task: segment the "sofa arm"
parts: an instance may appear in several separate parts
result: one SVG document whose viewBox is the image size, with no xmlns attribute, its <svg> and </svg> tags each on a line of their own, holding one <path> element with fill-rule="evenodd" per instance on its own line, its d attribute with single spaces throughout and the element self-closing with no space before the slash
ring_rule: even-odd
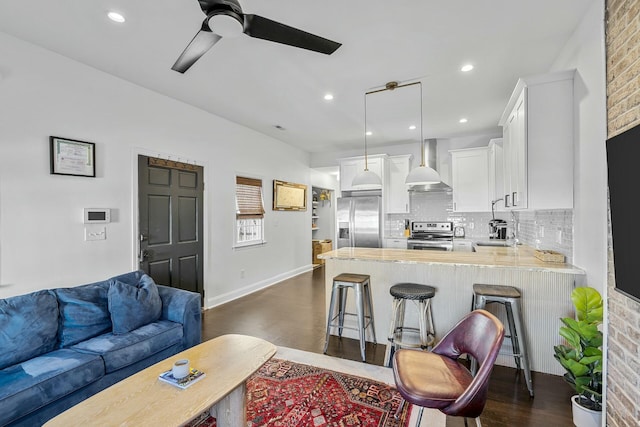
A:
<svg viewBox="0 0 640 427">
<path fill-rule="evenodd" d="M 157 285 L 158 289 L 163 305 L 161 318 L 167 320 L 182 324 L 184 334 L 183 338 L 184 350 L 201 342 L 201 299 L 200 294 L 184 290 L 169 287 L 162 285 Z"/>
</svg>

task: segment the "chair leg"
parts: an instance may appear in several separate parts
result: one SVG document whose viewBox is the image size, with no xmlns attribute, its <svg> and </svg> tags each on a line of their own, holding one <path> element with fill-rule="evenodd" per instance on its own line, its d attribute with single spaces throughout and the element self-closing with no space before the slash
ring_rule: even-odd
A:
<svg viewBox="0 0 640 427">
<path fill-rule="evenodd" d="M 477 427 L 482 427 L 482 423 L 481 422 L 480 417 L 476 417 L 478 418 L 475 418 Z"/>
<path fill-rule="evenodd" d="M 516 327 L 513 310 L 512 304 L 509 302 L 505 302 L 504 305 L 507 314 L 507 318 L 509 326 L 509 335 L 512 345 L 513 355 L 517 370 L 521 370 L 521 358 L 522 354 L 520 348 L 520 335 L 517 327 Z"/>
<path fill-rule="evenodd" d="M 371 288 L 369 282 L 364 287 L 364 291 L 366 299 L 366 304 L 368 307 L 369 319 L 369 323 L 371 327 L 371 330 L 374 344 L 377 344 L 377 341 L 375 331 L 375 326 L 373 308 L 371 292 Z"/>
<path fill-rule="evenodd" d="M 513 308 L 514 310 L 514 321 L 520 346 L 519 346 L 525 378 L 530 397 L 534 397 L 534 393 L 531 373 L 529 361 L 528 347 L 527 347 L 525 339 L 526 338 L 523 332 L 523 322 L 520 304 L 516 303 Z"/>
<path fill-rule="evenodd" d="M 330 299 L 330 304 L 327 323 L 325 341 L 323 353 L 326 354 L 329 342 L 330 332 L 332 320 L 334 316 L 335 305 L 337 296 L 335 287 L 333 287 Z"/>
<path fill-rule="evenodd" d="M 416 427 L 420 427 L 423 414 L 424 410 L 424 407 L 420 407 L 420 408 L 417 419 L 416 423 Z"/>
<path fill-rule="evenodd" d="M 360 346 L 360 350 L 363 363 L 366 361 L 365 354 L 365 347 L 366 339 L 365 330 L 366 324 L 365 313 L 365 309 L 363 301 L 363 291 L 362 286 L 358 284 L 355 287 L 356 309 Z"/>
</svg>

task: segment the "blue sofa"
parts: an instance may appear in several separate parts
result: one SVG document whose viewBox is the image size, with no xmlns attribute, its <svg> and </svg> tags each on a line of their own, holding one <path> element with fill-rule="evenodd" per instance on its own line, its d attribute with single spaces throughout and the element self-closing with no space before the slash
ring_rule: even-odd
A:
<svg viewBox="0 0 640 427">
<path fill-rule="evenodd" d="M 152 279 L 141 271 L 134 271 L 103 281 L 70 288 L 44 290 L 0 300 L 0 426 L 32 426 L 41 425 L 51 418 L 101 390 L 149 366 L 201 342 L 201 302 L 199 294 L 154 284 Z"/>
</svg>

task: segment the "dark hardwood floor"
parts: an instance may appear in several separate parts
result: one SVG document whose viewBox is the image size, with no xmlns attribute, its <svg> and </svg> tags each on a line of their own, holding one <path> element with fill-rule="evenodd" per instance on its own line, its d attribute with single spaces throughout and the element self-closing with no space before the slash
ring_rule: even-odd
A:
<svg viewBox="0 0 640 427">
<path fill-rule="evenodd" d="M 265 339 L 277 345 L 318 353 L 323 353 L 326 320 L 325 312 L 324 268 L 318 268 L 247 296 L 205 311 L 203 315 L 203 341 L 225 334 L 232 333 L 251 335 Z M 535 398 L 530 399 L 522 374 L 511 368 L 496 366 L 492 374 L 488 401 L 481 418 L 484 427 L 572 427 L 570 398 L 572 391 L 561 377 L 533 372 Z M 358 341 L 349 339 L 331 338 L 327 354 L 353 360 L 360 360 Z M 385 351 L 385 345 L 367 343 L 367 363 L 382 365 Z M 465 426 L 462 418 L 447 417 L 447 427 Z M 377 337 L 379 343 L 384 343 L 385 337 Z"/>
</svg>

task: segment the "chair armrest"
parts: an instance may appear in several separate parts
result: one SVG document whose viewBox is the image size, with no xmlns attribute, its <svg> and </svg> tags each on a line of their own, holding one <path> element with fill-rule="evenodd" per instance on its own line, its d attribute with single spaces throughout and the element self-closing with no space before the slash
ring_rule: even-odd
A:
<svg viewBox="0 0 640 427">
<path fill-rule="evenodd" d="M 169 287 L 162 285 L 158 285 L 158 291 L 162 301 L 162 313 L 161 318 L 167 320 L 182 324 L 184 334 L 183 338 L 184 348 L 185 349 L 201 343 L 201 327 L 202 323 L 201 316 L 201 299 L 200 294 L 184 290 Z"/>
</svg>

